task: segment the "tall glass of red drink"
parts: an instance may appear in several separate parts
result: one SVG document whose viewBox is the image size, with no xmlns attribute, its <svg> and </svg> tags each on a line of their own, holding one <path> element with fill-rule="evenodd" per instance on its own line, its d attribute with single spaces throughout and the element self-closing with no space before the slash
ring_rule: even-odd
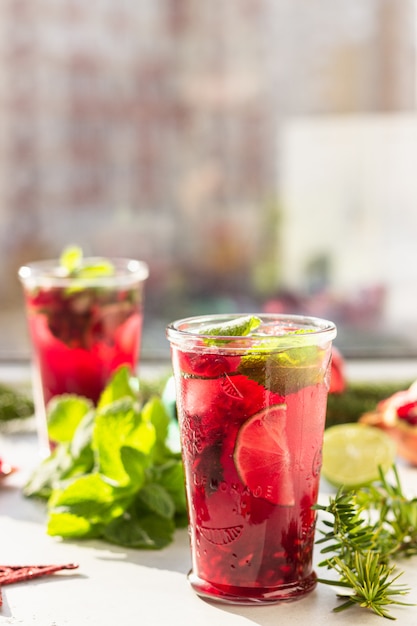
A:
<svg viewBox="0 0 417 626">
<path fill-rule="evenodd" d="M 45 408 L 50 400 L 57 395 L 71 393 L 84 396 L 96 403 L 102 391 L 115 369 L 126 364 L 135 373 L 139 356 L 143 310 L 143 287 L 148 275 L 148 266 L 140 261 L 129 259 L 102 259 L 95 257 L 88 257 L 80 261 L 80 266 L 71 271 L 61 265 L 59 260 L 48 260 L 30 263 L 19 269 L 19 277 L 23 286 L 30 338 L 32 344 L 35 404 L 42 447 L 49 449 Z"/>
<path fill-rule="evenodd" d="M 312 590 L 317 584 L 312 562 L 316 514 L 311 508 L 317 501 L 321 463 L 322 445 L 330 371 L 331 344 L 337 330 L 332 322 L 309 317 L 272 315 L 191 317 L 172 323 L 166 328 L 171 347 L 189 514 L 189 529 L 191 540 L 192 568 L 188 579 L 198 595 L 219 601 L 243 604 L 268 603 L 298 598 Z"/>
</svg>

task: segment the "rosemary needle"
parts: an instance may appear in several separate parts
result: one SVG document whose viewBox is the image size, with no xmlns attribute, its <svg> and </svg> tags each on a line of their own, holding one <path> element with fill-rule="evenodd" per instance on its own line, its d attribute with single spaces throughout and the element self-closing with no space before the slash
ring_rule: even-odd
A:
<svg viewBox="0 0 417 626">
<path fill-rule="evenodd" d="M 345 491 L 341 487 L 334 498 L 330 498 L 327 506 L 317 504 L 314 508 L 327 514 L 323 521 L 324 528 L 319 530 L 321 536 L 316 543 L 322 545 L 321 554 L 327 556 L 319 565 L 335 572 L 338 576 L 338 580 L 329 580 L 319 577 L 319 582 L 339 587 L 345 591 L 337 595 L 344 596 L 345 602 L 334 609 L 336 612 L 344 610 L 355 605 L 372 611 L 382 617 L 395 620 L 387 608 L 393 605 L 411 606 L 399 600 L 397 596 L 404 596 L 410 591 L 407 586 L 396 584 L 403 572 L 397 573 L 393 558 L 408 557 L 417 554 L 417 498 L 409 499 L 404 495 L 397 469 L 393 465 L 394 483 L 390 485 L 381 469 L 378 480 L 367 486 Z"/>
</svg>

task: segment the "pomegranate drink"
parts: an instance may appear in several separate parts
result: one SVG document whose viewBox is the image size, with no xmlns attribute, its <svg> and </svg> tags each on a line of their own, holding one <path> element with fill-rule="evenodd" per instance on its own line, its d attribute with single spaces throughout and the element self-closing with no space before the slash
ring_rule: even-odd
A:
<svg viewBox="0 0 417 626">
<path fill-rule="evenodd" d="M 200 595 L 226 602 L 245 603 L 276 602 L 304 595 L 315 587 L 316 577 L 311 566 L 316 516 L 311 506 L 317 502 L 331 354 L 331 342 L 336 333 L 334 325 L 327 321 L 297 316 L 226 316 L 191 318 L 170 324 L 166 333 L 171 344 L 189 512 L 192 560 L 191 584 Z"/>
<path fill-rule="evenodd" d="M 56 262 L 47 261 L 30 264 L 21 268 L 19 274 L 23 284 L 29 330 L 38 385 L 37 411 L 44 412 L 40 405 L 45 406 L 54 396 L 66 393 L 72 393 L 84 396 L 96 403 L 111 375 L 120 365 L 128 365 L 134 372 L 139 354 L 142 323 L 142 287 L 147 274 L 147 267 L 140 262 L 121 259 L 110 261 L 95 258 L 79 260 L 79 267 L 71 272 Z"/>
</svg>

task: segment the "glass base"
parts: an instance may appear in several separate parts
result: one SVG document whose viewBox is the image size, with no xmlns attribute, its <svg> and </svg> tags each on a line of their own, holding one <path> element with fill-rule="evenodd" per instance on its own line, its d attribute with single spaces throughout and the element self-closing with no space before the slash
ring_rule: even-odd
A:
<svg viewBox="0 0 417 626">
<path fill-rule="evenodd" d="M 313 571 L 306 579 L 289 584 L 284 584 L 276 588 L 254 587 L 246 587 L 240 588 L 235 586 L 221 585 L 214 584 L 203 580 L 190 571 L 188 575 L 188 579 L 193 589 L 200 597 L 214 602 L 239 605 L 258 605 L 294 601 L 303 597 L 307 594 L 314 590 L 317 584 L 317 577 Z"/>
</svg>

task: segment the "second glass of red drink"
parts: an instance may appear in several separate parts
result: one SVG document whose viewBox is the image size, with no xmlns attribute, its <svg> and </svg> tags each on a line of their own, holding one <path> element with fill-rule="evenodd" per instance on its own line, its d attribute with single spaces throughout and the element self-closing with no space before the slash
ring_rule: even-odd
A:
<svg viewBox="0 0 417 626">
<path fill-rule="evenodd" d="M 75 249 L 59 260 L 48 260 L 30 263 L 20 268 L 19 275 L 23 287 L 33 358 L 35 408 L 37 415 L 41 444 L 45 452 L 49 452 L 49 443 L 45 408 L 53 397 L 68 393 L 82 395 L 96 403 L 112 374 L 119 366 L 128 365 L 135 374 L 140 350 L 143 310 L 143 288 L 149 272 L 146 264 L 138 260 L 124 259 L 83 258 L 81 252 Z"/>
</svg>

